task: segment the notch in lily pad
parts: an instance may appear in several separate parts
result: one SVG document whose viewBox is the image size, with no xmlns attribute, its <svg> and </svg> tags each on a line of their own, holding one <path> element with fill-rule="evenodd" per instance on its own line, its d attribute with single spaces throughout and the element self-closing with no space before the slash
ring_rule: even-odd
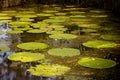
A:
<svg viewBox="0 0 120 80">
<path fill-rule="evenodd" d="M 84 57 L 86 58 L 81 58 L 78 62 L 78 64 L 82 66 L 96 69 L 100 69 L 111 68 L 115 66 L 116 66 L 116 62 L 112 60 L 100 58 L 94 57 Z"/>
<path fill-rule="evenodd" d="M 93 40 L 85 42 L 82 44 L 86 47 L 92 48 L 96 48 L 100 49 L 101 48 L 113 48 L 117 47 L 117 44 L 114 42 L 107 41 L 101 40 Z"/>
<path fill-rule="evenodd" d="M 42 76 L 46 77 L 53 76 L 60 76 L 64 74 L 70 70 L 70 68 L 66 66 L 56 64 L 48 65 L 42 65 L 40 64 L 35 67 L 32 67 L 26 71 L 30 72 L 32 75 L 38 76 Z"/>
<path fill-rule="evenodd" d="M 46 57 L 42 54 L 38 53 L 24 52 L 17 52 L 19 53 L 14 53 L 9 55 L 8 58 L 9 60 L 16 61 L 27 62 L 31 62 L 41 60 L 45 58 Z"/>
<path fill-rule="evenodd" d="M 41 50 L 45 49 L 49 47 L 47 44 L 38 42 L 25 42 L 27 43 L 22 43 L 17 45 L 18 48 L 26 50 Z"/>
<path fill-rule="evenodd" d="M 80 55 L 80 51 L 78 49 L 70 48 L 54 48 L 49 50 L 48 49 L 48 54 L 55 56 L 67 57 L 71 57 L 75 56 Z"/>
<path fill-rule="evenodd" d="M 78 37 L 77 35 L 70 34 L 64 33 L 60 33 L 62 34 L 54 34 L 49 36 L 50 38 L 59 39 L 74 39 Z"/>
</svg>

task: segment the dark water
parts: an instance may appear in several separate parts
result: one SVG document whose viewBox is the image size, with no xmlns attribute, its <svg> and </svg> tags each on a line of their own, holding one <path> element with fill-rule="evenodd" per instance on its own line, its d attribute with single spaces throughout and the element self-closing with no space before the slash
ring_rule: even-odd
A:
<svg viewBox="0 0 120 80">
<path fill-rule="evenodd" d="M 99 10 L 95 12 L 96 9 L 88 8 L 78 8 L 78 6 L 74 6 L 68 5 L 70 6 L 50 5 L 33 5 L 29 6 L 25 6 L 12 8 L 4 9 L 2 10 L 4 11 L 8 10 L 11 11 L 13 10 L 18 12 L 27 11 L 33 11 L 36 13 L 41 13 L 41 11 L 46 10 L 59 10 L 59 12 L 68 14 L 63 17 L 67 16 L 67 17 L 78 14 L 86 16 L 84 17 L 80 20 L 78 19 L 69 20 L 60 24 L 65 26 L 68 29 L 63 33 L 69 33 L 73 34 L 78 35 L 78 39 L 68 40 L 61 40 L 48 38 L 49 34 L 43 33 L 28 33 L 25 31 L 21 34 L 0 34 L 0 45 L 5 45 L 9 46 L 11 50 L 8 52 L 0 53 L 0 57 L 1 61 L 0 66 L 0 80 L 119 80 L 120 78 L 120 63 L 119 65 L 120 59 L 120 48 L 119 46 L 115 48 L 111 49 L 97 49 L 87 48 L 82 45 L 82 43 L 87 41 L 90 40 L 98 39 L 103 40 L 103 38 L 101 38 L 101 35 L 111 34 L 120 35 L 120 21 L 119 16 L 116 16 L 109 11 L 101 10 Z M 7 59 L 7 56 L 12 53 L 17 52 L 23 51 L 23 50 L 16 48 L 16 45 L 22 42 L 31 42 L 29 41 L 33 42 L 36 41 L 43 42 L 50 45 L 50 48 L 49 48 L 45 51 L 41 51 L 41 53 L 45 54 L 46 60 L 42 62 L 47 63 L 52 63 L 64 65 L 71 67 L 71 69 L 69 72 L 62 76 L 50 77 L 41 77 L 43 76 L 38 77 L 34 76 L 26 71 L 31 65 L 35 65 L 37 63 L 23 63 L 11 61 Z M 83 57 L 97 57 L 114 60 L 118 63 L 115 67 L 107 69 L 92 69 L 84 67 L 81 66 L 77 64 L 77 61 Z M 47 50 L 55 47 L 70 47 L 75 48 L 80 50 L 81 54 L 81 55 L 74 57 L 65 57 L 67 58 L 56 57 L 49 55 L 48 56 Z M 2 24 L 0 27 L 1 31 L 5 31 L 8 29 L 10 29 L 8 23 L 9 22 L 4 21 L 3 23 L 2 19 L 0 24 Z M 48 17 L 35 17 L 33 23 L 34 23 L 50 18 Z M 77 26 L 83 24 L 81 25 L 86 24 L 86 25 L 93 24 L 97 24 L 98 27 L 92 25 L 93 28 L 83 27 L 79 27 Z M 19 18 L 15 18 L 13 14 L 12 19 L 13 21 L 17 21 L 21 20 Z M 80 11 L 85 13 L 86 14 L 79 13 L 73 14 L 71 13 L 76 11 Z M 91 17 L 92 14 L 92 16 L 97 15 L 105 15 L 105 17 Z M 120 40 L 113 40 L 113 42 L 120 44 Z"/>
</svg>

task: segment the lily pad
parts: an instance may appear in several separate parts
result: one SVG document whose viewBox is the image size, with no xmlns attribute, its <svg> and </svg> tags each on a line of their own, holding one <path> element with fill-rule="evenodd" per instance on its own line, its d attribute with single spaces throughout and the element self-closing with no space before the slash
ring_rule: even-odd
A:
<svg viewBox="0 0 120 80">
<path fill-rule="evenodd" d="M 18 48 L 28 50 L 42 50 L 48 48 L 48 45 L 44 43 L 36 42 L 25 42 L 27 43 L 22 43 L 17 45 Z"/>
<path fill-rule="evenodd" d="M 52 14 L 40 13 L 41 14 L 37 14 L 37 16 L 44 17 L 46 17 L 55 16 Z"/>
<path fill-rule="evenodd" d="M 94 57 L 85 57 L 87 58 L 83 58 L 78 61 L 78 64 L 82 66 L 91 68 L 98 69 L 110 68 L 116 66 L 116 62 L 112 60 L 100 58 Z"/>
<path fill-rule="evenodd" d="M 4 32 L 2 31 L 0 31 L 0 34 L 4 34 Z"/>
<path fill-rule="evenodd" d="M 49 34 L 60 34 L 65 32 L 62 31 L 49 31 L 45 33 Z"/>
<path fill-rule="evenodd" d="M 7 33 L 12 34 L 19 34 L 24 32 L 19 30 L 14 31 L 16 30 L 11 30 L 7 31 Z"/>
<path fill-rule="evenodd" d="M 37 15 L 31 14 L 18 14 L 14 17 L 21 18 L 33 18 L 37 17 Z"/>
<path fill-rule="evenodd" d="M 78 49 L 70 48 L 56 48 L 48 50 L 48 54 L 55 56 L 67 57 L 71 57 L 75 56 L 80 55 L 80 51 Z"/>
<path fill-rule="evenodd" d="M 103 38 L 105 40 L 120 40 L 120 35 L 107 34 L 106 35 L 102 35 L 101 38 Z"/>
<path fill-rule="evenodd" d="M 84 45 L 84 46 L 92 48 L 99 48 L 97 49 L 102 48 L 113 48 L 117 46 L 117 44 L 113 42 L 106 41 L 102 40 L 91 40 L 93 41 L 88 41 L 82 44 Z"/>
<path fill-rule="evenodd" d="M 46 57 L 42 54 L 38 53 L 24 52 L 17 52 L 19 53 L 14 53 L 9 55 L 8 58 L 10 60 L 16 61 L 27 62 L 31 62 L 41 60 L 45 58 Z"/>
<path fill-rule="evenodd" d="M 16 26 L 27 26 L 32 23 L 30 22 L 11 22 L 8 24 Z"/>
<path fill-rule="evenodd" d="M 77 35 L 69 34 L 63 33 L 61 34 L 54 34 L 49 36 L 50 38 L 63 39 L 73 39 L 77 38 Z"/>
<path fill-rule="evenodd" d="M 45 31 L 38 29 L 32 29 L 27 31 L 29 33 L 44 33 Z"/>
<path fill-rule="evenodd" d="M 46 77 L 53 76 L 60 76 L 64 74 L 71 69 L 68 67 L 56 64 L 48 65 L 40 65 L 42 64 L 35 66 L 37 67 L 32 67 L 26 71 L 30 72 L 32 75 L 38 76 L 42 76 Z"/>
<path fill-rule="evenodd" d="M 47 13 L 56 13 L 60 11 L 52 10 L 46 10 L 42 12 Z"/>
<path fill-rule="evenodd" d="M 8 20 L 12 19 L 12 17 L 0 17 L 0 20 Z"/>
<path fill-rule="evenodd" d="M 0 46 L 0 52 L 6 52 L 10 50 L 10 48 L 6 46 Z"/>
</svg>

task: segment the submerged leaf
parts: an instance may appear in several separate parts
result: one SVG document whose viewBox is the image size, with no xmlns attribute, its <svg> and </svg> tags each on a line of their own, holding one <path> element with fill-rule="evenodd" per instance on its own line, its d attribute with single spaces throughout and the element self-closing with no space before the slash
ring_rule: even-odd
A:
<svg viewBox="0 0 120 80">
<path fill-rule="evenodd" d="M 82 66 L 92 68 L 99 69 L 110 68 L 116 66 L 116 62 L 112 60 L 100 58 L 94 57 L 85 57 L 87 58 L 83 58 L 78 61 L 78 64 Z"/>
<path fill-rule="evenodd" d="M 44 43 L 36 42 L 25 42 L 27 43 L 22 43 L 17 45 L 18 48 L 28 50 L 38 50 L 36 49 L 42 50 L 48 48 L 48 45 Z"/>
<path fill-rule="evenodd" d="M 80 51 L 78 49 L 70 48 L 53 48 L 55 49 L 50 49 L 48 52 L 48 54 L 55 56 L 68 57 L 70 57 L 80 55 Z"/>
<path fill-rule="evenodd" d="M 84 46 L 92 48 L 113 48 L 117 46 L 117 44 L 113 42 L 106 41 L 102 40 L 93 40 L 91 41 L 90 41 L 83 43 Z"/>
<path fill-rule="evenodd" d="M 42 54 L 38 53 L 24 52 L 17 52 L 19 53 L 10 54 L 8 57 L 8 59 L 15 61 L 27 62 L 31 62 L 40 60 L 45 58 L 46 57 Z"/>
<path fill-rule="evenodd" d="M 26 71 L 29 71 L 32 75 L 39 76 L 43 76 L 47 77 L 52 76 L 60 76 L 64 74 L 68 71 L 70 70 L 70 68 L 65 66 L 55 64 L 51 65 L 40 65 L 42 64 L 38 65 L 36 67 L 32 67 Z"/>
</svg>

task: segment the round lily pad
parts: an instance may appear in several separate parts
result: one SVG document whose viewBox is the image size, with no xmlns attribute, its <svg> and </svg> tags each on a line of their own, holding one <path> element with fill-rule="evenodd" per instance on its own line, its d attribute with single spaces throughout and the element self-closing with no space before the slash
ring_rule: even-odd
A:
<svg viewBox="0 0 120 80">
<path fill-rule="evenodd" d="M 49 34 L 60 34 L 65 32 L 62 31 L 49 31 L 45 33 Z"/>
<path fill-rule="evenodd" d="M 45 31 L 38 29 L 32 29 L 27 31 L 29 33 L 44 33 Z"/>
<path fill-rule="evenodd" d="M 32 67 L 26 71 L 30 72 L 32 75 L 39 76 L 43 76 L 47 77 L 52 76 L 60 76 L 64 74 L 71 69 L 68 67 L 56 64 L 48 65 L 40 65 L 42 64 L 35 66 L 37 67 Z"/>
<path fill-rule="evenodd" d="M 75 56 L 80 55 L 80 51 L 78 49 L 70 48 L 56 48 L 48 50 L 48 54 L 55 56 L 67 57 L 71 57 Z"/>
<path fill-rule="evenodd" d="M 60 34 L 54 34 L 49 36 L 50 38 L 63 39 L 73 39 L 77 38 L 77 36 L 72 34 L 69 34 L 64 33 Z"/>
<path fill-rule="evenodd" d="M 0 46 L 0 52 L 6 52 L 10 50 L 10 48 L 6 46 Z"/>
<path fill-rule="evenodd" d="M 14 53 L 9 55 L 8 58 L 10 60 L 16 61 L 27 62 L 31 62 L 41 60 L 45 58 L 46 57 L 42 54 L 38 53 L 24 52 L 17 52 L 19 53 Z"/>
<path fill-rule="evenodd" d="M 16 26 L 26 26 L 32 23 L 30 22 L 11 22 L 8 24 Z"/>
<path fill-rule="evenodd" d="M 82 66 L 91 68 L 98 69 L 110 68 L 116 66 L 116 62 L 112 60 L 100 58 L 94 57 L 85 57 L 87 58 L 83 58 L 78 61 L 78 64 Z"/>
<path fill-rule="evenodd" d="M 4 34 L 4 32 L 2 31 L 0 31 L 0 34 Z"/>
<path fill-rule="evenodd" d="M 106 35 L 102 35 L 101 38 L 103 38 L 105 40 L 120 40 L 120 35 L 107 34 Z"/>
<path fill-rule="evenodd" d="M 0 17 L 0 20 L 7 20 L 12 19 L 12 17 Z"/>
<path fill-rule="evenodd" d="M 84 46 L 92 48 L 113 48 L 117 46 L 117 44 L 113 42 L 106 41 L 102 40 L 91 40 L 93 41 L 88 41 L 82 44 L 84 45 Z"/>
<path fill-rule="evenodd" d="M 37 15 L 31 14 L 18 14 L 14 17 L 23 18 L 33 18 L 37 17 Z"/>
<path fill-rule="evenodd" d="M 40 13 L 41 14 L 37 14 L 37 16 L 44 17 L 55 16 L 52 14 Z"/>
<path fill-rule="evenodd" d="M 17 45 L 18 48 L 28 50 L 38 50 L 36 49 L 41 50 L 48 48 L 48 45 L 44 43 L 36 42 L 25 42 L 27 43 L 22 43 Z"/>
<path fill-rule="evenodd" d="M 16 30 L 11 30 L 7 31 L 7 33 L 12 34 L 19 34 L 24 32 L 19 30 L 14 31 Z"/>
</svg>

